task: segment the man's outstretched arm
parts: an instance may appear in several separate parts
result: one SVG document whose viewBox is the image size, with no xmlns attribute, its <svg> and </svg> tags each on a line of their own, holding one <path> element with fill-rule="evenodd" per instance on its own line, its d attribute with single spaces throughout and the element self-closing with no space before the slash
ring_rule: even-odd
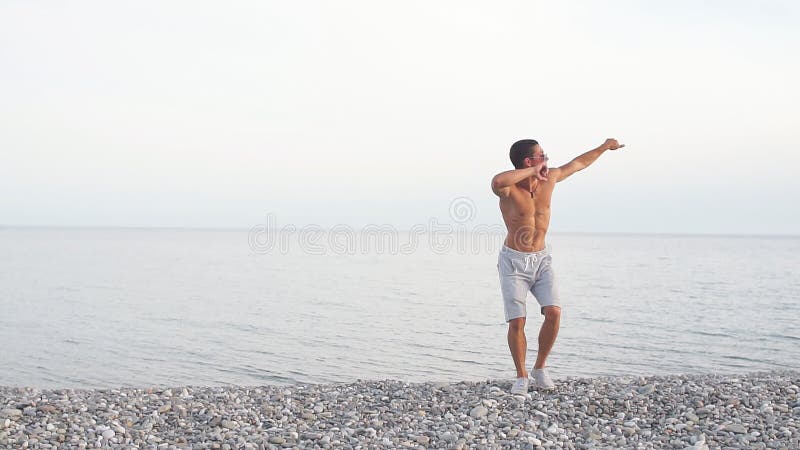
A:
<svg viewBox="0 0 800 450">
<path fill-rule="evenodd" d="M 556 182 L 562 181 L 574 173 L 587 167 L 599 158 L 599 156 L 607 150 L 616 150 L 625 146 L 624 144 L 619 144 L 617 140 L 608 138 L 602 145 L 575 158 L 568 163 L 560 167 L 550 171 Z"/>
</svg>

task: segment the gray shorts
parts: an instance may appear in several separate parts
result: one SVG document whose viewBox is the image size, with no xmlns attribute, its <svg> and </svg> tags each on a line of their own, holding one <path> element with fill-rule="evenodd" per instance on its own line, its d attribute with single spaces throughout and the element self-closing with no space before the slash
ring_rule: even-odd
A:
<svg viewBox="0 0 800 450">
<path fill-rule="evenodd" d="M 512 319 L 527 316 L 526 303 L 528 291 L 532 293 L 541 307 L 550 306 L 561 306 L 560 299 L 555 284 L 555 276 L 552 267 L 552 257 L 547 249 L 531 253 L 516 251 L 504 245 L 500 251 L 497 265 L 504 305 L 506 323 Z"/>
</svg>

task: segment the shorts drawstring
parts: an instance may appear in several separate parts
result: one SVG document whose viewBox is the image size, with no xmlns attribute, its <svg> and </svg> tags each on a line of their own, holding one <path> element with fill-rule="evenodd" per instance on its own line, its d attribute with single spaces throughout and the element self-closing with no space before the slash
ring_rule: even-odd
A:
<svg viewBox="0 0 800 450">
<path fill-rule="evenodd" d="M 534 254 L 530 254 L 525 256 L 525 262 L 526 262 L 524 271 L 527 271 L 530 264 L 532 263 L 536 263 L 537 261 L 537 256 Z"/>
</svg>

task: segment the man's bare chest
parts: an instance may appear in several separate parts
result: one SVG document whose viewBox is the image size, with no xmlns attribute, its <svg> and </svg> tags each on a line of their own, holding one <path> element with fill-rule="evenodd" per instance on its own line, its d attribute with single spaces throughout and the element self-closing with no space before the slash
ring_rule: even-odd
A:
<svg viewBox="0 0 800 450">
<path fill-rule="evenodd" d="M 506 209 L 509 214 L 519 217 L 524 217 L 537 216 L 545 214 L 549 214 L 550 208 L 550 192 L 544 192 L 532 195 L 528 192 L 519 192 L 512 195 Z"/>
</svg>

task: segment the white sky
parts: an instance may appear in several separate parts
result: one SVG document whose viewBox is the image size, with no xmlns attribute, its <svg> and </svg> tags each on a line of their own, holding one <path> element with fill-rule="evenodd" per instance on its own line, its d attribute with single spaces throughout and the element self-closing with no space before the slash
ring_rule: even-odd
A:
<svg viewBox="0 0 800 450">
<path fill-rule="evenodd" d="M 6 1 L 0 3 L 0 225 L 250 227 L 273 213 L 279 225 L 391 224 L 402 229 L 436 216 L 446 220 L 450 201 L 459 196 L 473 198 L 479 213 L 473 224 L 501 222 L 489 181 L 495 173 L 509 169 L 508 148 L 518 138 L 537 138 L 557 166 L 615 136 L 628 145 L 624 151 L 606 154 L 595 165 L 559 185 L 554 197 L 552 231 L 800 234 L 800 181 L 795 173 L 800 162 L 800 3 L 793 1 L 643 1 L 485 2 L 444 1 L 238 2 Z"/>
</svg>

